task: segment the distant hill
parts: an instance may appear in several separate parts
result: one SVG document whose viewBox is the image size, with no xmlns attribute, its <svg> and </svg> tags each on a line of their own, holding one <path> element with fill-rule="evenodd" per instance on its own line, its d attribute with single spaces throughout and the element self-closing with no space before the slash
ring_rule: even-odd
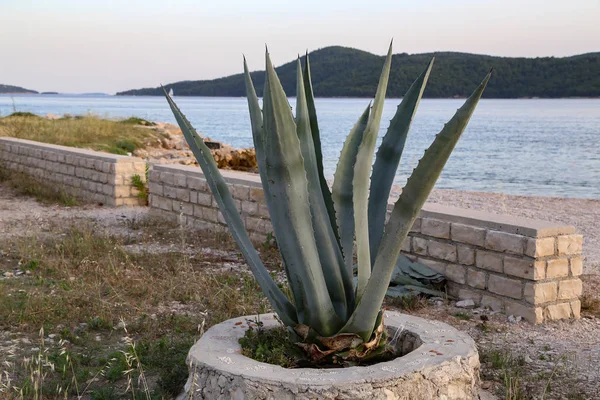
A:
<svg viewBox="0 0 600 400">
<path fill-rule="evenodd" d="M 6 85 L 0 84 L 0 94 L 38 94 L 38 92 L 20 87 L 16 86 Z"/>
<path fill-rule="evenodd" d="M 426 66 L 432 56 L 436 59 L 424 96 L 434 98 L 467 97 L 489 70 L 493 66 L 495 72 L 485 92 L 485 98 L 510 98 L 533 97 L 553 98 L 562 97 L 600 97 L 600 52 L 560 58 L 551 57 L 537 58 L 512 58 L 452 52 L 440 52 L 410 55 L 403 53 L 394 55 L 387 97 L 402 97 L 412 82 Z M 355 49 L 336 46 L 313 51 L 310 55 L 314 92 L 317 97 L 372 97 L 375 92 L 384 57 Z M 213 80 L 185 81 L 164 85 L 168 90 L 172 88 L 176 96 L 246 96 L 242 73 Z M 287 95 L 295 96 L 296 65 L 295 60 L 276 68 Z M 124 91 L 116 95 L 162 95 L 159 87 Z M 258 95 L 262 96 L 264 81 L 264 70 L 251 73 Z"/>
</svg>

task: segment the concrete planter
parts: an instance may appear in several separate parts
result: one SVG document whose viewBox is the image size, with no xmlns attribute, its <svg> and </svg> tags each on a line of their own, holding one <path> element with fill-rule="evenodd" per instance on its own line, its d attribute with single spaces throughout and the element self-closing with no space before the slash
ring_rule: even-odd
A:
<svg viewBox="0 0 600 400">
<path fill-rule="evenodd" d="M 474 341 L 467 335 L 445 324 L 395 312 L 386 312 L 384 321 L 391 334 L 396 333 L 396 345 L 405 355 L 394 360 L 369 366 L 338 369 L 289 369 L 255 361 L 240 354 L 241 349 L 238 341 L 247 328 L 247 320 L 256 318 L 251 316 L 232 319 L 211 327 L 192 348 L 188 356 L 190 375 L 181 398 L 196 399 L 271 399 L 275 400 L 288 399 L 446 399 L 469 399 L 476 398 L 479 369 L 479 359 Z M 271 313 L 260 317 L 266 329 L 279 325 Z"/>
</svg>

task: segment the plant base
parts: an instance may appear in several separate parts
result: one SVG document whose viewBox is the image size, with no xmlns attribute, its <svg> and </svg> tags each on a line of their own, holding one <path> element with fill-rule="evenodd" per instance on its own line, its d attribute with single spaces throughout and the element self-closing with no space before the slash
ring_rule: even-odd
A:
<svg viewBox="0 0 600 400">
<path fill-rule="evenodd" d="M 406 354 L 393 360 L 368 366 L 326 370 L 309 368 L 289 369 L 256 361 L 242 355 L 238 339 L 243 336 L 247 328 L 247 320 L 252 320 L 253 316 L 232 319 L 211 327 L 192 348 L 188 356 L 188 363 L 190 372 L 185 393 L 180 396 L 185 399 L 336 399 L 467 399 L 476 398 L 479 369 L 479 360 L 474 341 L 467 335 L 445 324 L 395 312 L 385 312 L 384 322 L 389 332 L 397 332 L 398 338 L 404 335 L 404 340 L 399 340 L 399 346 L 403 346 Z M 265 328 L 278 326 L 272 313 L 260 316 Z"/>
</svg>

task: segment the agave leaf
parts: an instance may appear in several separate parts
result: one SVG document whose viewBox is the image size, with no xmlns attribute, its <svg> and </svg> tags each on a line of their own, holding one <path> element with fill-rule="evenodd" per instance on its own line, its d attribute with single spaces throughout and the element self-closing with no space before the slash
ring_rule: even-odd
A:
<svg viewBox="0 0 600 400">
<path fill-rule="evenodd" d="M 358 333 L 365 341 L 370 336 L 375 319 L 382 303 L 402 245 L 414 221 L 432 189 L 445 164 L 466 126 L 491 76 L 491 71 L 483 81 L 436 137 L 433 143 L 427 150 L 409 179 L 393 209 L 390 219 L 386 224 L 385 231 L 378 252 L 372 274 L 369 280 L 363 296 L 359 301 L 355 310 L 341 332 L 349 332 Z"/>
<path fill-rule="evenodd" d="M 244 257 L 252 271 L 263 292 L 284 324 L 289 325 L 294 325 L 298 322 L 296 310 L 274 281 L 260 259 L 254 247 L 251 242 L 226 183 L 219 171 L 210 151 L 198 134 L 167 93 L 163 88 L 165 96 L 189 146 L 199 163 L 206 179 L 224 217 Z"/>
<path fill-rule="evenodd" d="M 310 68 L 309 56 L 307 51 L 305 58 L 305 62 L 303 78 L 304 78 L 304 91 L 306 98 L 310 123 L 311 132 L 314 144 L 316 161 L 319 174 L 319 178 L 321 189 L 328 213 L 328 217 L 337 240 L 339 242 L 340 238 L 339 237 L 338 226 L 336 225 L 335 210 L 330 189 L 324 175 L 321 143 L 313 92 Z"/>
<path fill-rule="evenodd" d="M 323 336 L 329 336 L 339 328 L 342 322 L 336 312 L 328 291 L 320 261 L 314 234 L 309 200 L 308 183 L 295 122 L 287 99 L 267 52 L 266 57 L 266 73 L 263 103 L 263 124 L 266 137 L 265 146 L 266 176 L 269 187 L 269 198 L 267 202 L 273 226 L 280 250 L 284 257 L 289 274 L 288 279 L 296 302 L 301 302 L 305 305 L 303 319 L 297 322 L 310 326 Z"/>
<path fill-rule="evenodd" d="M 357 300 L 361 297 L 371 274 L 371 263 L 369 243 L 368 204 L 369 194 L 368 190 L 374 152 L 381 119 L 390 71 L 392 56 L 392 45 L 391 43 L 388 52 L 380 78 L 371 113 L 357 154 L 353 180 L 353 199 L 355 234 L 357 246 L 358 275 Z"/>
<path fill-rule="evenodd" d="M 387 203 L 399 163 L 408 135 L 411 124 L 426 85 L 434 61 L 433 57 L 427 67 L 410 87 L 401 101 L 378 150 L 372 172 L 368 210 L 370 249 L 371 263 L 374 264 L 377 252 L 383 233 L 387 209 Z"/>
<path fill-rule="evenodd" d="M 371 105 L 369 104 L 347 137 L 341 152 L 334 177 L 334 181 L 332 189 L 332 195 L 336 212 L 337 224 L 340 230 L 340 241 L 347 269 L 352 276 L 353 264 L 354 225 L 353 190 L 352 182 L 354 174 L 354 168 L 356 161 L 356 157 L 369 118 Z"/>
<path fill-rule="evenodd" d="M 396 263 L 396 267 L 391 279 L 391 283 L 399 283 L 394 281 L 401 276 L 406 276 L 416 280 L 422 285 L 429 286 L 427 285 L 438 284 L 445 280 L 444 276 L 426 265 L 412 261 L 402 254 L 400 254 Z"/>
<path fill-rule="evenodd" d="M 270 200 L 270 187 L 266 178 L 265 143 L 265 132 L 263 128 L 263 118 L 258 99 L 247 65 L 246 60 L 244 56 L 244 66 L 245 86 L 247 97 L 250 116 L 253 139 L 258 167 L 265 199 Z M 298 318 L 302 321 L 304 313 L 304 304 L 298 300 L 295 305 Z M 285 259 L 285 255 L 282 254 L 283 266 L 287 277 L 289 273 Z"/>
<path fill-rule="evenodd" d="M 351 273 L 345 268 L 342 254 L 332 226 L 330 222 L 323 194 L 321 190 L 317 161 L 311 128 L 300 59 L 298 57 L 297 67 L 296 131 L 299 139 L 308 183 L 308 191 L 313 228 L 321 265 L 329 293 L 331 299 L 338 315 L 345 320 L 348 316 L 348 310 L 353 309 L 354 293 Z"/>
</svg>

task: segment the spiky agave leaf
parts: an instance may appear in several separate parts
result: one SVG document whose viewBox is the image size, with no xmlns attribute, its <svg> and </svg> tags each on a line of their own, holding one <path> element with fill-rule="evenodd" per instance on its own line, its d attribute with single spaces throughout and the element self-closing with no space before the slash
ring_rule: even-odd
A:
<svg viewBox="0 0 600 400">
<path fill-rule="evenodd" d="M 353 186 L 354 169 L 356 162 L 356 157 L 369 118 L 371 105 L 369 104 L 359 119 L 350 132 L 342 148 L 334 176 L 334 180 L 332 190 L 332 195 L 336 212 L 336 217 L 340 232 L 340 241 L 345 261 L 346 268 L 352 276 L 353 266 L 354 227 Z"/>
<path fill-rule="evenodd" d="M 189 146 L 200 165 L 206 179 L 230 230 L 262 290 L 280 318 L 287 325 L 294 325 L 298 322 L 295 308 L 275 283 L 261 261 L 250 239 L 238 212 L 226 182 L 220 173 L 210 151 L 198 134 L 167 93 L 163 88 L 164 94 Z"/>
<path fill-rule="evenodd" d="M 319 171 L 313 138 L 311 134 L 311 127 L 300 59 L 297 59 L 297 89 L 296 112 L 296 129 L 299 141 L 308 183 L 308 192 L 313 228 L 321 265 L 329 293 L 337 313 L 343 320 L 347 319 L 354 306 L 354 291 L 351 273 L 344 268 L 344 260 L 330 221 L 319 178 Z"/>
<path fill-rule="evenodd" d="M 304 304 L 303 320 L 297 321 L 313 328 L 322 335 L 328 336 L 337 331 L 343 323 L 335 310 L 344 306 L 333 306 L 323 272 L 315 239 L 308 193 L 308 183 L 295 122 L 287 99 L 267 52 L 266 57 L 266 74 L 263 104 L 263 125 L 265 133 L 265 153 L 266 177 L 269 184 L 269 198 L 267 202 L 276 238 L 287 267 L 289 283 L 296 303 L 300 302 Z"/>
<path fill-rule="evenodd" d="M 429 77 L 435 58 L 432 58 L 427 67 L 413 83 L 404 96 L 394 116 L 377 152 L 371 178 L 368 206 L 369 238 L 371 262 L 374 264 L 384 227 L 387 210 L 387 204 L 393 183 L 408 135 L 410 127 Z"/>
<path fill-rule="evenodd" d="M 392 42 L 389 48 L 379 82 L 369 119 L 356 158 L 353 181 L 353 199 L 355 234 L 357 247 L 358 275 L 357 300 L 362 296 L 371 275 L 371 264 L 369 244 L 369 234 L 368 211 L 369 181 L 373 157 L 383 109 L 392 59 Z"/>
<path fill-rule="evenodd" d="M 319 179 L 322 193 L 328 212 L 328 217 L 337 240 L 339 241 L 339 231 L 336 224 L 335 211 L 331 192 L 327 181 L 324 175 L 322 150 L 318 123 L 312 85 L 309 56 L 307 50 L 305 57 L 305 61 L 303 77 L 304 81 L 304 91 L 306 98 L 311 130 L 315 151 L 316 162 L 319 174 Z"/>
<path fill-rule="evenodd" d="M 375 320 L 382 303 L 403 242 L 420 210 L 426 200 L 450 155 L 467 124 L 491 76 L 491 71 L 483 81 L 436 137 L 433 143 L 427 150 L 410 177 L 393 209 L 390 219 L 386 225 L 385 230 L 378 252 L 374 267 L 363 296 L 358 303 L 356 309 L 341 332 L 350 332 L 359 334 L 364 340 L 368 340 L 374 327 Z"/>
</svg>

